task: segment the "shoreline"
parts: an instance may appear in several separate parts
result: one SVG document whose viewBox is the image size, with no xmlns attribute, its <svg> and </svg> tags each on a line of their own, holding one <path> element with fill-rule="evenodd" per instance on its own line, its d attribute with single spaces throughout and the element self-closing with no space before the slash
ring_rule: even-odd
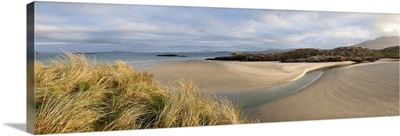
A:
<svg viewBox="0 0 400 136">
<path fill-rule="evenodd" d="M 394 116 L 399 115 L 399 74 L 399 61 L 387 61 L 383 60 L 375 63 L 366 63 L 358 65 L 354 65 L 346 66 L 329 70 L 318 80 L 309 86 L 299 91 L 266 104 L 260 106 L 243 109 L 246 117 L 263 122 L 300 121 L 305 120 L 332 119 L 343 118 L 371 117 L 382 116 Z"/>
<path fill-rule="evenodd" d="M 224 92 L 244 92 L 277 86 L 294 81 L 304 76 L 308 72 L 324 68 L 340 66 L 354 64 L 354 62 L 337 62 L 315 63 L 290 63 L 268 62 L 242 62 L 232 61 L 188 60 L 189 61 L 168 62 L 155 65 L 146 70 L 145 71 L 153 74 L 157 80 L 164 82 L 168 82 L 173 80 L 177 80 L 183 78 L 186 80 L 190 80 L 197 84 L 202 91 L 207 92 L 219 93 Z"/>
<path fill-rule="evenodd" d="M 157 80 L 165 82 L 176 79 L 183 78 L 194 81 L 199 87 L 199 91 L 221 94 L 254 93 L 254 90 L 259 90 L 271 88 L 291 82 L 303 77 L 306 73 L 323 69 L 332 68 L 327 70 L 315 81 L 303 88 L 299 90 L 263 104 L 248 107 L 243 109 L 243 115 L 251 119 L 268 122 L 293 121 L 361 117 L 388 116 L 398 115 L 400 113 L 394 109 L 399 106 L 399 77 L 395 77 L 399 74 L 399 60 L 396 61 L 383 59 L 376 62 L 355 64 L 350 62 L 334 63 L 287 63 L 265 62 L 244 62 L 194 60 L 175 62 L 171 62 L 157 65 L 147 72 L 154 74 Z M 242 81 L 250 82 L 254 80 L 255 84 L 243 84 Z M 207 87 L 207 83 L 216 83 L 211 85 Z M 236 88 L 240 86 L 247 89 Z M 255 94 L 262 97 L 266 95 Z M 219 90 L 211 90 L 219 87 Z M 238 80 L 234 77 L 242 79 Z"/>
<path fill-rule="evenodd" d="M 316 81 L 321 77 L 325 70 L 324 69 L 326 68 L 320 68 L 322 69 L 318 69 L 307 72 L 304 76 L 294 81 L 280 85 L 268 88 L 264 88 L 247 92 L 221 93 L 216 93 L 216 95 L 218 95 L 226 97 L 234 103 L 244 109 L 260 106 L 280 99 L 297 92 L 298 91 L 300 91 L 308 86 L 312 84 Z"/>
</svg>

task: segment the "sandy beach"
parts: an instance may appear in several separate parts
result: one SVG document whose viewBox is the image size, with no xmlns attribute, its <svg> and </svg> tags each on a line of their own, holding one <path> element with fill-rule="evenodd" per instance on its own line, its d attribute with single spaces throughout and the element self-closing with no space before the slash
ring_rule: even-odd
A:
<svg viewBox="0 0 400 136">
<path fill-rule="evenodd" d="M 249 62 L 227 61 L 217 61 L 195 60 L 191 60 L 189 61 L 183 61 L 160 64 L 149 68 L 147 71 L 155 75 L 156 79 L 166 82 L 183 78 L 187 80 L 191 80 L 198 85 L 201 91 L 210 92 L 234 92 L 249 91 L 257 89 L 270 87 L 293 81 L 303 76 L 306 72 L 325 67 L 345 65 L 351 64 L 354 62 L 338 62 L 316 63 L 290 63 L 268 62 Z"/>
<path fill-rule="evenodd" d="M 394 61 L 382 60 L 372 63 L 366 63 L 351 65 L 352 62 L 307 63 L 254 62 L 219 61 L 192 60 L 188 61 L 184 61 L 161 64 L 152 67 L 147 71 L 154 74 L 157 79 L 163 81 L 167 81 L 176 80 L 182 78 L 191 80 L 198 85 L 201 91 L 218 93 L 223 92 L 241 92 L 272 87 L 293 81 L 303 76 L 306 72 L 325 67 L 342 66 L 328 70 L 314 83 L 300 91 L 272 102 L 259 106 L 244 109 L 244 115 L 251 119 L 256 119 L 262 122 L 293 121 L 302 120 L 329 119 L 339 118 L 360 117 L 385 116 L 399 115 L 399 61 Z"/>
<path fill-rule="evenodd" d="M 377 61 L 379 62 L 352 65 L 337 68 L 326 71 L 322 77 L 314 83 L 306 88 L 296 93 L 264 105 L 252 108 L 246 109 L 245 112 L 250 118 L 257 119 L 263 122 L 290 121 L 340 118 L 359 117 L 390 116 L 399 116 L 399 61 Z"/>
</svg>

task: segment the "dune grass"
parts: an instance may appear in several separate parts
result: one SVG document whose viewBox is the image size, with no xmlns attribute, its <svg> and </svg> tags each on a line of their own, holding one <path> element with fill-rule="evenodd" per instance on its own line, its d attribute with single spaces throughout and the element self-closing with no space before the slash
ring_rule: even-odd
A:
<svg viewBox="0 0 400 136">
<path fill-rule="evenodd" d="M 120 61 L 112 64 L 102 63 L 92 59 L 87 58 L 81 54 L 66 53 L 62 58 L 52 61 L 51 65 L 46 66 L 38 62 L 35 65 L 35 80 L 36 84 L 35 97 L 36 110 L 35 117 L 35 134 L 42 134 L 99 131 L 124 130 L 154 128 L 161 128 L 231 124 L 237 124 L 246 123 L 246 121 L 240 117 L 240 110 L 236 107 L 227 99 L 210 94 L 199 93 L 197 87 L 192 83 L 187 81 L 181 80 L 167 84 L 163 84 L 156 82 L 151 74 L 144 72 L 137 72 L 130 65 Z"/>
</svg>

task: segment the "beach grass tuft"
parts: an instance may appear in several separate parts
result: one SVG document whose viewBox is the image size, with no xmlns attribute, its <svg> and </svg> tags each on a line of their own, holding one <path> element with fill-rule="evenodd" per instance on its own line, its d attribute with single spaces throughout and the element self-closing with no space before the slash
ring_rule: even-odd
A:
<svg viewBox="0 0 400 136">
<path fill-rule="evenodd" d="M 225 98 L 211 94 L 200 93 L 195 84 L 189 81 L 180 80 L 165 84 L 157 82 L 150 73 L 135 71 L 132 66 L 121 61 L 116 62 L 112 64 L 108 63 L 104 63 L 88 58 L 83 54 L 78 54 L 66 53 L 60 59 L 52 60 L 51 64 L 46 66 L 39 62 L 35 62 L 35 80 L 36 84 L 35 93 L 35 102 L 36 106 L 35 121 L 35 134 L 42 134 L 80 132 L 122 130 L 154 128 L 161 128 L 216 125 L 231 124 L 239 124 L 246 123 L 245 119 L 241 118 L 239 109 Z"/>
</svg>

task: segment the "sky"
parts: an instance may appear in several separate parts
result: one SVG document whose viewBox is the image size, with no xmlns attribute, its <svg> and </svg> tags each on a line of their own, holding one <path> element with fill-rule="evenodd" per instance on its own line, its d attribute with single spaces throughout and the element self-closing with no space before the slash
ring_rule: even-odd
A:
<svg viewBox="0 0 400 136">
<path fill-rule="evenodd" d="M 78 52 L 130 51 L 137 52 L 191 52 L 214 51 L 260 51 L 270 49 L 311 48 L 329 49 L 342 46 L 347 46 L 374 39 L 381 36 L 399 36 L 400 30 L 400 15 L 394 14 L 356 13 L 332 12 L 300 11 L 280 10 L 252 9 L 217 8 L 185 7 L 161 6 L 101 4 L 42 2 L 35 2 L 35 40 L 37 52 L 60 52 L 67 51 Z"/>
</svg>

